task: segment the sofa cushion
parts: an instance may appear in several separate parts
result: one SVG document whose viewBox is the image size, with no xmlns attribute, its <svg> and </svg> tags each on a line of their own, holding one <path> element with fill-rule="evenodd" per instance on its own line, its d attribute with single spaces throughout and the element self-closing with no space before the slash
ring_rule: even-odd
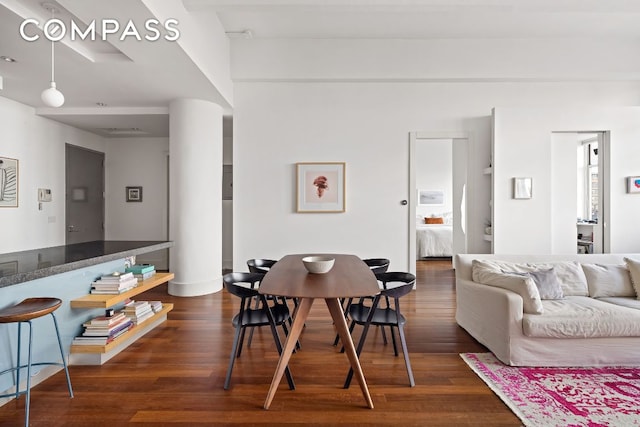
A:
<svg viewBox="0 0 640 427">
<path fill-rule="evenodd" d="M 561 286 L 554 268 L 551 269 L 534 271 L 523 273 L 518 273 L 503 271 L 503 273 L 510 274 L 523 275 L 532 278 L 539 292 L 541 300 L 552 299 L 560 299 L 564 298 Z"/>
<path fill-rule="evenodd" d="M 472 273 L 475 282 L 509 290 L 518 294 L 523 298 L 523 309 L 524 313 L 535 314 L 541 314 L 543 310 L 539 292 L 532 278 L 528 276 L 513 274 L 505 274 L 500 271 L 496 272 L 489 266 L 485 265 L 485 261 L 472 260 Z"/>
<path fill-rule="evenodd" d="M 589 295 L 593 298 L 608 297 L 628 297 L 636 295 L 635 291 L 631 282 L 630 274 L 625 265 L 609 264 L 581 264 L 586 277 L 589 291 Z"/>
<path fill-rule="evenodd" d="M 495 272 L 507 271 L 523 273 L 532 271 L 547 270 L 553 267 L 561 285 L 562 291 L 564 296 L 589 296 L 586 277 L 579 263 L 572 261 L 565 261 L 538 263 L 518 263 L 496 260 L 482 260 L 483 263 L 482 267 L 493 270 Z M 475 270 L 472 263 L 472 277 L 474 281 L 479 282 L 473 275 Z"/>
<path fill-rule="evenodd" d="M 635 289 L 636 298 L 640 300 L 640 261 L 628 258 L 623 258 L 629 271 L 632 284 Z"/>
<path fill-rule="evenodd" d="M 636 309 L 640 311 L 640 300 L 633 297 L 606 297 L 600 298 L 598 300 L 622 306 Z"/>
<path fill-rule="evenodd" d="M 544 314 L 535 316 L 527 314 L 523 314 L 523 333 L 529 337 L 552 338 L 584 338 L 640 336 L 640 310 L 630 308 L 588 297 L 568 297 L 563 300 L 547 300 L 542 302 L 544 309 Z"/>
</svg>

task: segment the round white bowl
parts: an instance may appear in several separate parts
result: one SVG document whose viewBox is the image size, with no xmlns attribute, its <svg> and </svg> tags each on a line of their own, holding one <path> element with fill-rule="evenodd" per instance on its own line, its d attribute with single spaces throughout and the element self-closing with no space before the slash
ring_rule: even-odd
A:
<svg viewBox="0 0 640 427">
<path fill-rule="evenodd" d="M 305 267 L 310 273 L 321 274 L 326 273 L 331 270 L 334 264 L 335 259 L 329 256 L 310 256 L 302 258 L 302 261 Z"/>
</svg>

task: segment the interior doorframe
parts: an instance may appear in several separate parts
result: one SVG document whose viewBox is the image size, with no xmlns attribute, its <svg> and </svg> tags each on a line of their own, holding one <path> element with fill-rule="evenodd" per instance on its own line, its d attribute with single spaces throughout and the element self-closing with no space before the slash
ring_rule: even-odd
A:
<svg viewBox="0 0 640 427">
<path fill-rule="evenodd" d="M 469 167 L 470 148 L 472 145 L 473 136 L 471 132 L 457 131 L 418 131 L 409 133 L 409 158 L 408 201 L 409 208 L 408 211 L 408 262 L 407 271 L 416 274 L 416 228 L 415 219 L 417 203 L 416 172 L 417 168 L 416 161 L 416 146 L 418 140 L 429 139 L 452 139 L 454 145 L 456 140 L 465 140 L 466 162 Z M 468 246 L 469 238 L 468 234 L 469 230 L 468 224 L 469 218 L 468 212 L 469 208 L 468 174 L 466 182 L 466 202 L 464 220 L 464 228 L 466 231 L 465 245 L 463 254 Z M 455 174 L 456 165 L 454 160 L 453 164 L 454 174 Z"/>
</svg>

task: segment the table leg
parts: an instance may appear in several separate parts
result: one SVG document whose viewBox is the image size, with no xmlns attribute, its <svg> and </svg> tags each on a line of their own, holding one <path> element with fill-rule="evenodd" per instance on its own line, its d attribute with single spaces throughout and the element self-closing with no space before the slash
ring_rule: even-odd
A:
<svg viewBox="0 0 640 427">
<path fill-rule="evenodd" d="M 327 298 L 325 300 L 339 335 L 344 347 L 352 368 L 357 378 L 364 397 L 369 408 L 373 409 L 374 407 L 365 379 L 351 336 L 349 332 L 346 320 L 338 298 Z"/>
<path fill-rule="evenodd" d="M 264 409 L 269 409 L 271 403 L 281 380 L 288 363 L 310 311 L 314 298 L 301 298 L 290 332 L 287 337 L 282 354 L 281 355 L 266 399 L 264 405 Z"/>
</svg>

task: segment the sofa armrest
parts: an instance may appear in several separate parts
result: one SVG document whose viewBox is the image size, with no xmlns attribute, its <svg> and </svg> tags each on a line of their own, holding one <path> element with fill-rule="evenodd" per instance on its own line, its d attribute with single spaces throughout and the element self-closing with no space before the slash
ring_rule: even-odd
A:
<svg viewBox="0 0 640 427">
<path fill-rule="evenodd" d="M 522 336 L 523 302 L 522 297 L 516 293 L 508 290 L 458 278 L 456 282 L 456 322 L 478 341 L 489 349 L 504 363 L 510 363 L 510 346 L 513 339 Z"/>
</svg>

